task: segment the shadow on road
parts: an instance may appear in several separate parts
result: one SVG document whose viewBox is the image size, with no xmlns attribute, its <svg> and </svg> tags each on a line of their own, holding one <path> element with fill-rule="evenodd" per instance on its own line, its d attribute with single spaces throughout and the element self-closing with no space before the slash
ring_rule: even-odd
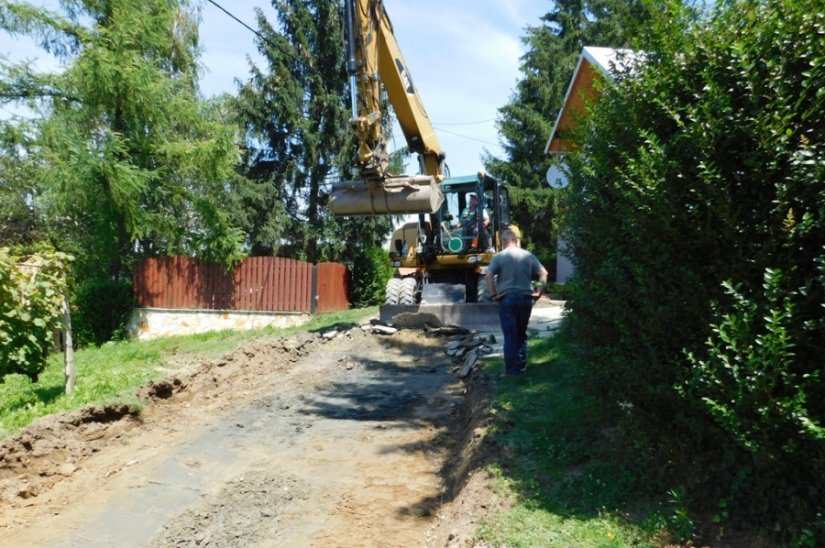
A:
<svg viewBox="0 0 825 548">
<path fill-rule="evenodd" d="M 442 505 L 453 500 L 469 474 L 480 462 L 488 457 L 493 446 L 482 442 L 478 432 L 487 418 L 490 399 L 489 387 L 485 375 L 475 379 L 459 380 L 456 375 L 459 365 L 444 352 L 449 338 L 432 336 L 423 331 L 403 330 L 392 336 L 381 336 L 380 355 L 371 355 L 368 348 L 362 355 L 356 348 L 351 355 L 342 356 L 340 363 L 345 373 L 303 398 L 302 414 L 334 419 L 377 422 L 376 427 L 384 429 L 422 429 L 427 433 L 418 441 L 398 446 L 398 450 L 410 453 L 421 453 L 437 459 L 440 464 L 438 472 L 443 488 L 437 496 L 426 497 L 398 510 L 399 515 L 424 517 L 433 513 Z"/>
</svg>

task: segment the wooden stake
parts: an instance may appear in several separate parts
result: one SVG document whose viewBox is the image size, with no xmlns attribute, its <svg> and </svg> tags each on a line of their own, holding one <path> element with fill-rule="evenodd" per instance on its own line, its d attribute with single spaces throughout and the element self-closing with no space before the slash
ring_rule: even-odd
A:
<svg viewBox="0 0 825 548">
<path fill-rule="evenodd" d="M 64 296 L 63 302 L 64 320 L 64 362 L 65 384 L 65 393 L 69 394 L 73 392 L 75 381 L 73 346 L 70 310 L 68 297 Z"/>
</svg>

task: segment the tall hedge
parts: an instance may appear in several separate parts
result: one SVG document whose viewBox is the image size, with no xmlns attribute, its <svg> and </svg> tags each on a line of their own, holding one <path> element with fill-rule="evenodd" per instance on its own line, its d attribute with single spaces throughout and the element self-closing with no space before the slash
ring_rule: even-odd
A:
<svg viewBox="0 0 825 548">
<path fill-rule="evenodd" d="M 603 93 L 581 138 L 581 151 L 570 159 L 574 171 L 563 211 L 565 227 L 575 258 L 576 273 L 567 327 L 579 364 L 592 370 L 598 391 L 613 402 L 630 403 L 655 435 L 677 432 L 690 438 L 690 446 L 710 464 L 698 480 L 714 486 L 719 519 L 765 526 L 787 538 L 812 541 L 825 533 L 825 378 L 825 97 L 825 17 L 821 0 L 728 0 L 697 25 L 671 3 L 654 24 L 643 53 Z"/>
</svg>

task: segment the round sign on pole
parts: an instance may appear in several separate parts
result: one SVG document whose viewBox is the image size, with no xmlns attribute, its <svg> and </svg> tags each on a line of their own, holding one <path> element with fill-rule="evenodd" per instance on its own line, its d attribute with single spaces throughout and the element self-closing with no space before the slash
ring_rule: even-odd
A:
<svg viewBox="0 0 825 548">
<path fill-rule="evenodd" d="M 546 180 L 549 186 L 554 189 L 563 189 L 570 185 L 566 175 L 558 165 L 551 165 L 546 172 Z"/>
</svg>

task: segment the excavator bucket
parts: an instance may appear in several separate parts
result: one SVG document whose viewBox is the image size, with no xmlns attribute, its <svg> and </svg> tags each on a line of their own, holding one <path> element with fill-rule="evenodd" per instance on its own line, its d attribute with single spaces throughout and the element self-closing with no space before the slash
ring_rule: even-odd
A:
<svg viewBox="0 0 825 548">
<path fill-rule="evenodd" d="M 394 214 L 409 214 L 432 213 L 439 209 L 444 198 L 435 178 L 430 175 L 391 177 L 382 181 L 344 181 L 333 184 L 330 208 L 335 216 L 364 216 Z"/>
</svg>

